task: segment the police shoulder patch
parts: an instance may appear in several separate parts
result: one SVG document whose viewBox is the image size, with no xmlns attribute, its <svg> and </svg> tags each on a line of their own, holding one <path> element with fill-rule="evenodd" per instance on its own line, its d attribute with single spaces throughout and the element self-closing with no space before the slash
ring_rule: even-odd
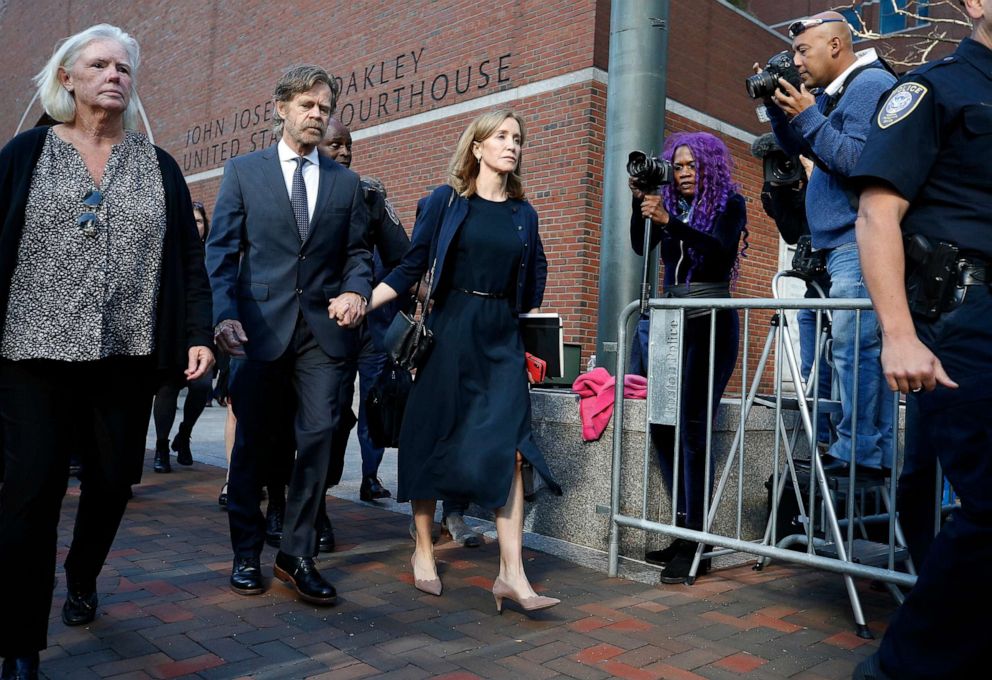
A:
<svg viewBox="0 0 992 680">
<path fill-rule="evenodd" d="M 400 220 L 392 204 L 388 199 L 384 199 L 384 204 L 387 214 L 392 221 L 397 225 L 401 224 Z"/>
<path fill-rule="evenodd" d="M 385 188 L 382 182 L 375 177 L 367 176 L 360 176 L 360 182 L 370 189 L 379 193 L 386 194 Z"/>
<path fill-rule="evenodd" d="M 879 111 L 877 118 L 877 124 L 881 129 L 885 129 L 907 118 L 917 107 L 930 90 L 920 82 L 904 82 L 896 87 L 889 95 L 884 104 Z"/>
</svg>

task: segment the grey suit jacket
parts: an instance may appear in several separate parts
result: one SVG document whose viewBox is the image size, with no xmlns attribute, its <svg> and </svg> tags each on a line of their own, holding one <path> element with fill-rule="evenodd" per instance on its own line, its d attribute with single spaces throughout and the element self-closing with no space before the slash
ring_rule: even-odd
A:
<svg viewBox="0 0 992 680">
<path fill-rule="evenodd" d="M 207 245 L 207 267 L 213 292 L 215 324 L 228 318 L 240 321 L 248 338 L 245 348 L 248 359 L 271 361 L 281 356 L 288 346 L 300 312 L 303 316 L 323 351 L 333 358 L 346 358 L 357 354 L 357 332 L 339 327 L 327 314 L 328 300 L 343 292 L 355 292 L 367 298 L 371 295 L 372 259 L 367 236 L 367 211 L 357 174 L 320 155 L 320 176 L 317 200 L 307 240 L 301 241 L 278 159 L 277 147 L 272 147 L 228 160 L 217 198 Z"/>
</svg>

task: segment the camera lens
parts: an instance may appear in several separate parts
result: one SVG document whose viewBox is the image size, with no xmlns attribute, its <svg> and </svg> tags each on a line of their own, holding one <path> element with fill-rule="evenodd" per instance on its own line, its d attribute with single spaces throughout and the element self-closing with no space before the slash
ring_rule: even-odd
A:
<svg viewBox="0 0 992 680">
<path fill-rule="evenodd" d="M 771 74 L 766 70 L 746 78 L 745 84 L 748 94 L 752 99 L 756 99 L 770 96 L 774 93 L 777 84 Z"/>
</svg>

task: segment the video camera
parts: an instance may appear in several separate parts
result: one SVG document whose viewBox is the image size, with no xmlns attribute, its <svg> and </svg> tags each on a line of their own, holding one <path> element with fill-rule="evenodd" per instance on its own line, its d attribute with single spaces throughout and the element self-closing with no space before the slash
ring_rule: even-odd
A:
<svg viewBox="0 0 992 680">
<path fill-rule="evenodd" d="M 749 96 L 753 99 L 771 97 L 780 86 L 778 79 L 783 78 L 798 90 L 801 88 L 802 81 L 798 70 L 795 65 L 792 53 L 786 50 L 771 57 L 762 71 L 745 79 L 745 84 Z"/>
<path fill-rule="evenodd" d="M 790 155 L 779 146 L 773 133 L 767 133 L 758 137 L 752 144 L 751 152 L 754 157 L 762 159 L 764 170 L 764 182 L 761 193 L 762 205 L 767 215 L 773 219 L 783 239 L 790 245 L 796 245 L 802 235 L 809 235 L 809 230 L 805 210 L 805 193 L 804 172 L 798 156 Z"/>
<path fill-rule="evenodd" d="M 799 183 L 803 176 L 803 169 L 798 156 L 787 153 L 779 146 L 773 133 L 767 133 L 760 136 L 753 142 L 751 150 L 752 155 L 763 160 L 764 181 L 770 183 L 774 186 L 784 186 Z"/>
<path fill-rule="evenodd" d="M 637 187 L 643 191 L 653 191 L 663 185 L 673 184 L 674 178 L 674 169 L 671 163 L 663 159 L 653 158 L 640 151 L 634 151 L 629 154 L 627 166 L 628 175 L 633 178 Z"/>
</svg>

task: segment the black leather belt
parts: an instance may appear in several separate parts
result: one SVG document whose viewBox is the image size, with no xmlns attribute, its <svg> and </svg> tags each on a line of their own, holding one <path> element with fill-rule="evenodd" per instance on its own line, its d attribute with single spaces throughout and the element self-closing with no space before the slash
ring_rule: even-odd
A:
<svg viewBox="0 0 992 680">
<path fill-rule="evenodd" d="M 491 299 L 503 299 L 507 296 L 503 293 L 497 293 L 478 291 L 459 288 L 454 289 L 458 291 L 467 294 L 479 297 Z"/>
</svg>

